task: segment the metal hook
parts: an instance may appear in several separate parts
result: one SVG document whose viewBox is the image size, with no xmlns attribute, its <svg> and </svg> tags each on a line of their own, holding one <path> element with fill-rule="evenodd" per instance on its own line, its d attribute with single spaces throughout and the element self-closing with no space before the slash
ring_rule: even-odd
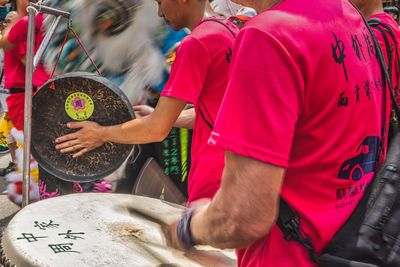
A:
<svg viewBox="0 0 400 267">
<path fill-rule="evenodd" d="M 31 6 L 28 6 L 26 10 L 29 14 L 29 10 L 33 10 L 35 13 L 36 16 L 40 11 L 38 11 L 35 7 Z"/>
</svg>

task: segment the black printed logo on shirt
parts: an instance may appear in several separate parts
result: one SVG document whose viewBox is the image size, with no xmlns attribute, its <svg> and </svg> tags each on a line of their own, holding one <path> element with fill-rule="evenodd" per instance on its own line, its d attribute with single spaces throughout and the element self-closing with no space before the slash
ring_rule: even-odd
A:
<svg viewBox="0 0 400 267">
<path fill-rule="evenodd" d="M 346 81 L 348 81 L 348 77 L 346 68 L 345 61 L 344 60 L 346 56 L 345 51 L 345 46 L 344 42 L 339 39 L 338 38 L 335 34 L 335 33 L 332 32 L 333 35 L 335 40 L 335 44 L 331 44 L 332 52 L 335 62 L 342 65 Z"/>
<path fill-rule="evenodd" d="M 376 136 L 367 136 L 363 141 L 356 150 L 356 155 L 349 159 L 344 162 L 341 166 L 338 173 L 338 178 L 343 179 L 351 179 L 357 181 L 361 179 L 364 175 L 375 171 L 375 167 L 377 162 L 379 152 L 380 142 L 380 137 Z"/>
</svg>

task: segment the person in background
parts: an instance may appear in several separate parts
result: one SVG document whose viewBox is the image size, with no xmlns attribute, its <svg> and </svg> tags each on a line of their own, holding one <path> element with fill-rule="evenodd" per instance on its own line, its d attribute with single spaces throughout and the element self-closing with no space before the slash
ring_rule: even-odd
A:
<svg viewBox="0 0 400 267">
<path fill-rule="evenodd" d="M 377 167 L 385 158 L 389 110 L 389 97 L 382 82 L 382 73 L 375 53 L 361 41 L 372 40 L 372 36 L 365 32 L 366 25 L 351 3 L 346 0 L 327 1 L 323 0 L 236 0 L 237 3 L 253 7 L 259 15 L 250 20 L 240 31 L 235 44 L 229 76 L 228 87 L 208 144 L 225 149 L 225 164 L 221 187 L 209 204 L 189 209 L 180 220 L 164 228 L 167 241 L 172 246 L 185 250 L 197 245 L 209 245 L 219 248 L 237 248 L 238 266 L 317 267 L 304 246 L 285 237 L 282 231 L 276 224 L 282 199 L 299 217 L 299 231 L 309 238 L 317 255 L 322 251 L 353 212 L 375 174 L 375 168 L 361 170 L 357 168 L 373 158 L 372 165 Z M 364 147 L 371 157 L 360 155 L 359 147 Z"/>
<path fill-rule="evenodd" d="M 18 18 L 13 24 L 9 25 L 4 29 L 0 38 L 0 46 L 4 51 L 4 84 L 5 88 L 10 94 L 7 98 L 8 116 L 14 127 L 10 132 L 16 142 L 22 145 L 23 141 L 24 115 L 25 81 L 25 70 L 27 47 L 27 41 L 28 23 L 27 8 L 30 1 L 26 0 L 16 0 Z M 7 178 L 9 185 L 7 189 L 9 198 L 17 204 L 21 204 L 22 200 L 22 194 L 21 190 L 23 159 L 21 147 L 16 151 L 17 163 L 17 171 L 7 174 Z M 42 64 L 38 64 L 37 68 L 33 74 L 33 91 L 35 91 L 51 77 Z M 39 197 L 38 172 L 37 162 L 31 159 L 31 200 L 37 200 Z M 44 35 L 43 28 L 44 14 L 38 14 L 35 18 L 35 44 L 34 51 L 36 52 L 42 42 Z"/>
<path fill-rule="evenodd" d="M 4 57 L 3 50 L 0 50 L 0 112 L 1 116 L 0 121 L 0 154 L 8 153 L 9 150 L 8 147 L 6 139 L 6 132 L 5 134 L 6 127 L 2 126 L 4 125 L 5 118 L 7 110 L 5 99 L 6 99 L 6 95 L 4 89 Z M 0 31 L 2 31 L 6 26 L 5 17 L 1 18 L 1 13 L 0 16 Z M 5 169 L 0 169 L 0 176 L 4 176 L 2 172 L 6 169 L 4 168 Z M 3 6 L 3 2 L 0 1 L 0 11 Z"/>
<path fill-rule="evenodd" d="M 8 165 L 4 168 L 0 168 L 0 176 L 4 176 L 11 172 L 16 171 L 16 153 L 17 145 L 15 141 L 10 132 L 13 126 L 8 117 L 8 109 L 6 99 L 9 95 L 9 91 L 4 89 L 4 72 L 4 53 L 3 49 L 0 49 L 1 59 L 2 63 L 1 81 L 0 88 L 0 103 L 2 114 L 0 121 L 0 136 L 4 139 L 0 148 L 6 148 L 6 151 L 10 153 L 11 159 Z M 13 25 L 18 18 L 18 13 L 15 11 L 10 11 L 6 16 L 2 24 L 2 31 L 9 25 Z"/>
</svg>

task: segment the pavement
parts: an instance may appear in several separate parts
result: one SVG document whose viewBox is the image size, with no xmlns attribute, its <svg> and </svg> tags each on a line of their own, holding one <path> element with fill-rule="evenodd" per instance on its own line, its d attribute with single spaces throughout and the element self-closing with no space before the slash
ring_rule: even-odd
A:
<svg viewBox="0 0 400 267">
<path fill-rule="evenodd" d="M 12 218 L 12 217 L 20 208 L 16 205 L 9 201 L 7 197 L 6 190 L 7 183 L 6 182 L 5 177 L 0 176 L 0 231 L 5 227 Z M 2 168 L 6 167 L 11 159 L 8 153 L 0 155 L 0 168 Z"/>
</svg>

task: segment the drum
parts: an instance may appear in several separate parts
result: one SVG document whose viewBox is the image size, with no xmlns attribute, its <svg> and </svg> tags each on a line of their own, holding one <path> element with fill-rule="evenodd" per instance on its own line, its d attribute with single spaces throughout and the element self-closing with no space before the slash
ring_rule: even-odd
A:
<svg viewBox="0 0 400 267">
<path fill-rule="evenodd" d="M 160 223 L 167 223 L 180 217 L 184 209 L 180 206 L 149 198 L 123 194 L 91 193 L 84 193 L 58 197 L 41 201 L 30 205 L 21 210 L 10 222 L 3 235 L 2 241 L 3 251 L 5 256 L 3 260 L 18 267 L 41 266 L 55 267 L 72 266 L 98 267 L 103 266 L 209 266 L 236 266 L 235 254 L 231 251 L 223 251 L 209 247 L 200 247 L 190 252 L 183 252 L 167 247 L 161 231 Z"/>
<path fill-rule="evenodd" d="M 133 110 L 128 100 L 119 88 L 106 79 L 95 74 L 79 72 L 81 73 L 70 73 L 59 76 L 43 85 L 33 98 L 32 111 L 32 154 L 44 170 L 58 178 L 73 182 L 88 182 L 101 179 L 115 171 L 125 160 L 129 155 L 133 147 L 132 145 L 115 144 L 110 142 L 78 158 L 74 158 L 69 154 L 63 154 L 55 149 L 54 140 L 59 136 L 76 131 L 76 129 L 67 129 L 66 124 L 71 121 L 81 121 L 86 120 L 93 121 L 105 126 L 118 124 L 134 119 Z"/>
</svg>

